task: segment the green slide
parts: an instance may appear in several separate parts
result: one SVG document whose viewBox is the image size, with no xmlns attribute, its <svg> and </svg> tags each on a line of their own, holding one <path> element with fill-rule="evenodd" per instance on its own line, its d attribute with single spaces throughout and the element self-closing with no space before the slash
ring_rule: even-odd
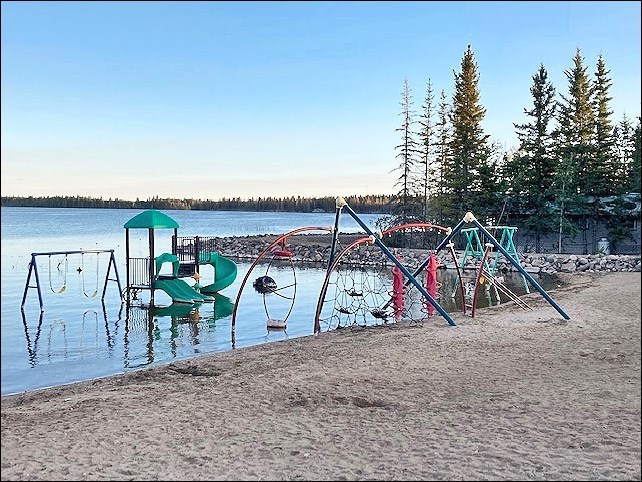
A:
<svg viewBox="0 0 642 482">
<path fill-rule="evenodd" d="M 187 303 L 191 304 L 206 301 L 214 301 L 213 297 L 201 294 L 195 290 L 186 282 L 179 278 L 158 276 L 153 285 L 154 289 L 159 289 L 167 293 L 171 297 L 174 302 L 181 303 Z"/>
<path fill-rule="evenodd" d="M 214 293 L 213 295 L 215 299 L 214 303 L 215 313 L 215 319 L 225 318 L 231 315 L 234 308 L 234 304 L 231 299 L 219 293 Z"/>
<path fill-rule="evenodd" d="M 230 259 L 220 255 L 218 252 L 201 252 L 199 262 L 202 264 L 209 264 L 213 266 L 215 271 L 214 283 L 204 286 L 200 288 L 201 293 L 215 293 L 231 285 L 237 277 L 237 266 L 235 262 Z"/>
</svg>

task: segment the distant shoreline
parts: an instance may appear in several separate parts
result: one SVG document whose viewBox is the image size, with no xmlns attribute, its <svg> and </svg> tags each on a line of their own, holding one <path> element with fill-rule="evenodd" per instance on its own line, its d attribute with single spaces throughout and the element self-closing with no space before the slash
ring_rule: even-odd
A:
<svg viewBox="0 0 642 482">
<path fill-rule="evenodd" d="M 237 198 L 229 199 L 224 198 L 217 200 L 158 198 L 143 200 L 104 199 L 79 196 L 56 196 L 46 197 L 2 196 L 0 203 L 1 207 L 50 208 L 80 208 L 103 209 L 143 209 L 207 211 L 283 212 L 316 213 L 335 213 L 336 197 L 332 196 L 318 197 L 300 197 L 302 196 L 254 198 L 244 199 Z M 372 195 L 364 196 L 354 195 L 345 197 L 353 208 L 364 214 L 390 214 L 393 196 L 389 195 Z"/>
</svg>

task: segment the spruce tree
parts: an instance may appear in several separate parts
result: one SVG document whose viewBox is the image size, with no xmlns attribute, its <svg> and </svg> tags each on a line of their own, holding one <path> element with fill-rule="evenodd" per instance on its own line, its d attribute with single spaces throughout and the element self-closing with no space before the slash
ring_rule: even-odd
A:
<svg viewBox="0 0 642 482">
<path fill-rule="evenodd" d="M 630 119 L 624 114 L 622 120 L 618 123 L 614 129 L 613 139 L 614 149 L 614 176 L 613 183 L 611 187 L 612 194 L 620 195 L 627 192 L 639 192 L 639 188 L 631 189 L 636 186 L 635 181 L 632 183 L 636 176 L 634 165 L 635 139 L 635 130 Z M 638 168 L 637 180 L 640 176 Z"/>
<path fill-rule="evenodd" d="M 509 163 L 512 182 L 512 190 L 519 204 L 520 211 L 526 215 L 524 226 L 535 235 L 536 251 L 541 252 L 541 238 L 544 233 L 549 232 L 554 228 L 557 218 L 554 206 L 554 195 L 551 188 L 551 181 L 555 172 L 555 158 L 552 134 L 556 105 L 555 97 L 556 93 L 554 86 L 548 79 L 548 74 L 543 64 L 532 77 L 533 82 L 530 90 L 533 100 L 532 109 L 524 109 L 524 114 L 529 118 L 527 123 L 514 125 L 520 143 L 518 151 Z"/>
<path fill-rule="evenodd" d="M 419 178 L 418 182 L 420 193 L 422 197 L 422 221 L 428 221 L 429 217 L 429 201 L 430 197 L 436 194 L 438 183 L 436 177 L 438 170 L 437 160 L 435 156 L 435 126 L 433 122 L 434 108 L 434 95 L 431 81 L 429 78 L 426 90 L 426 94 L 422 108 L 423 110 L 419 120 L 420 130 L 420 153 L 418 165 L 419 169 Z"/>
<path fill-rule="evenodd" d="M 466 211 L 471 211 L 481 219 L 489 214 L 493 206 L 481 204 L 482 195 L 481 190 L 480 171 L 487 170 L 490 153 L 488 141 L 489 136 L 485 134 L 481 124 L 485 116 L 486 110 L 480 103 L 479 82 L 479 75 L 471 47 L 469 44 L 461 62 L 461 71 L 454 73 L 455 81 L 451 114 L 452 137 L 449 143 L 449 152 L 448 161 L 444 167 L 444 187 L 448 197 L 450 210 L 447 215 L 451 222 L 459 221 Z"/>
<path fill-rule="evenodd" d="M 633 148 L 631 168 L 630 173 L 627 177 L 630 181 L 629 188 L 631 192 L 640 194 L 641 190 L 641 120 L 638 116 L 638 122 L 636 127 L 635 127 L 633 139 Z"/>
<path fill-rule="evenodd" d="M 631 236 L 631 193 L 640 193 L 640 119 L 635 129 L 628 117 L 624 115 L 622 121 L 614 128 L 615 160 L 615 181 L 612 188 L 612 194 L 617 197 L 611 202 L 607 222 L 612 253 L 618 253 L 618 248 L 622 241 Z"/>
<path fill-rule="evenodd" d="M 588 195 L 593 193 L 595 183 L 590 169 L 593 162 L 594 150 L 592 144 L 595 122 L 593 107 L 591 101 L 591 82 L 587 74 L 587 69 L 584 65 L 584 60 L 578 47 L 573 60 L 573 68 L 565 71 L 568 82 L 568 97 L 561 96 L 562 100 L 559 104 L 558 115 L 559 128 L 556 132 L 556 137 L 558 164 L 556 178 L 557 182 L 556 189 L 559 204 L 579 216 L 583 237 L 583 252 L 587 255 L 588 249 L 587 237 L 588 207 Z M 569 234 L 575 234 L 575 230 L 569 226 Z M 560 216 L 563 221 L 565 216 Z"/>
<path fill-rule="evenodd" d="M 449 153 L 449 146 L 451 134 L 449 121 L 450 117 L 450 107 L 447 101 L 446 92 L 442 90 L 440 96 L 438 115 L 438 119 L 436 127 L 437 144 L 436 145 L 436 156 L 438 171 L 436 176 L 438 184 L 437 188 L 438 198 L 439 224 L 442 225 L 446 224 L 444 218 L 445 191 L 444 186 L 444 169 L 448 161 Z"/>
<path fill-rule="evenodd" d="M 614 168 L 613 147 L 614 143 L 611 116 L 613 112 L 609 107 L 609 103 L 612 99 L 609 95 L 609 90 L 612 84 L 608 76 L 610 72 L 606 68 L 604 59 L 601 54 L 598 58 L 593 87 L 593 103 L 595 122 L 594 141 L 594 154 L 590 168 L 591 174 L 591 183 L 589 187 L 589 193 L 595 196 L 606 196 L 611 194 L 614 181 Z"/>
</svg>

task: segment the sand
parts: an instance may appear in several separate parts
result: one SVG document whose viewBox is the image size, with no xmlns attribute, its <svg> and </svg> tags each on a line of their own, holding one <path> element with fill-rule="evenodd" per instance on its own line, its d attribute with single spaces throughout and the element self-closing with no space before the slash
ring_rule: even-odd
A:
<svg viewBox="0 0 642 482">
<path fill-rule="evenodd" d="M 340 331 L 246 348 L 89 382 L 3 397 L 1 411 L 1 480 L 297 480 L 641 480 L 640 341 L 640 273 L 563 274 L 559 288 L 548 292 L 571 317 L 568 322 L 536 292 L 525 297 L 535 310 L 526 312 L 512 303 L 480 310 L 474 319 L 455 313 L 456 327 L 449 327 L 439 315 L 418 327 L 403 323 L 390 327 Z"/>
</svg>

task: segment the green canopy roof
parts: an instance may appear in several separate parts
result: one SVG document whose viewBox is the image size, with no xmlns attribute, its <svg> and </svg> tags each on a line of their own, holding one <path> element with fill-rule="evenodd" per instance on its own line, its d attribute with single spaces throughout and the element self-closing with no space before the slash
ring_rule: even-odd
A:
<svg viewBox="0 0 642 482">
<path fill-rule="evenodd" d="M 155 209 L 151 209 L 143 212 L 135 216 L 125 223 L 124 228 L 138 228 L 153 229 L 174 228 L 178 228 L 179 226 L 177 222 L 167 215 Z"/>
</svg>

